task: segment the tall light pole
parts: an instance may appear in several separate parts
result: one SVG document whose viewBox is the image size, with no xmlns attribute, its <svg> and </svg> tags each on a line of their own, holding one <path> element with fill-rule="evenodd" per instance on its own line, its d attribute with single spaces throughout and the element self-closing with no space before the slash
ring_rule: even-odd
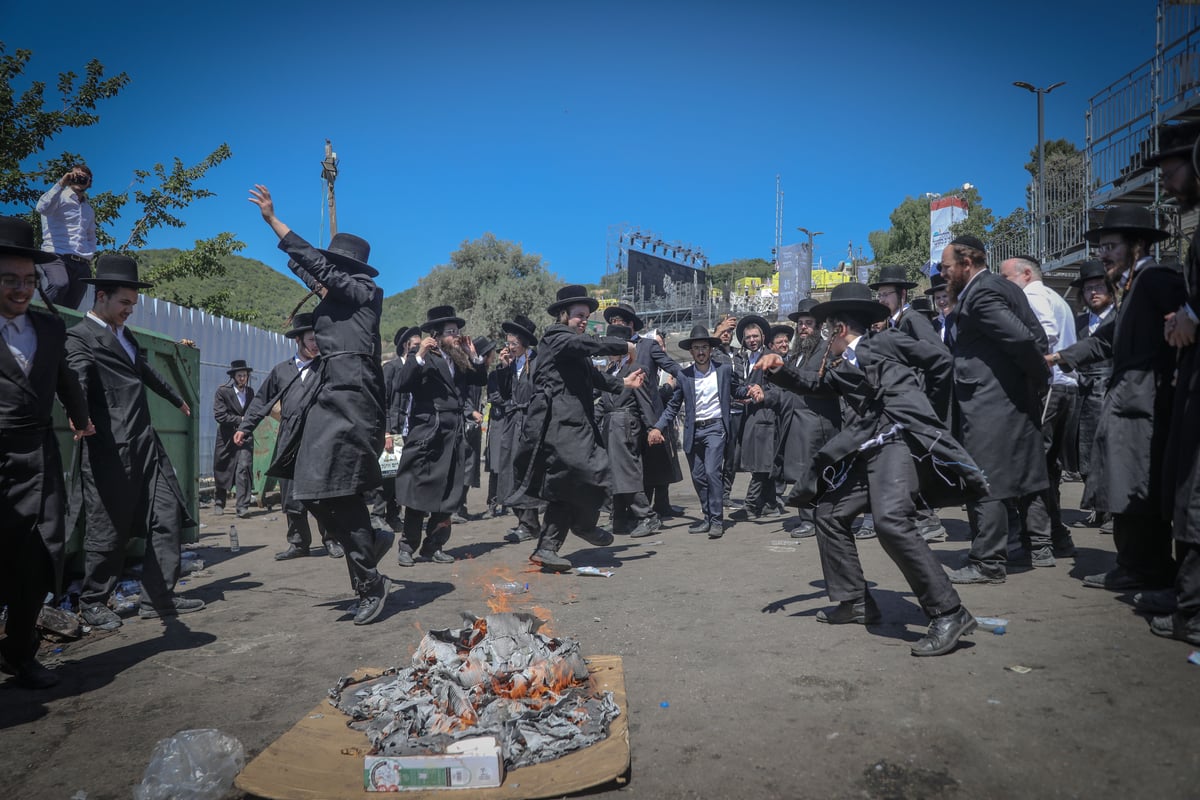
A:
<svg viewBox="0 0 1200 800">
<path fill-rule="evenodd" d="M 804 227 L 797 227 L 797 230 L 807 236 L 808 244 L 808 249 L 810 260 L 810 269 L 812 266 L 814 261 L 813 252 L 813 241 L 815 236 L 824 235 L 821 231 L 813 232 Z"/>
<path fill-rule="evenodd" d="M 1037 256 L 1043 262 L 1046 258 L 1046 205 L 1044 181 L 1044 96 L 1060 86 L 1064 85 L 1066 81 L 1060 81 L 1043 88 L 1038 88 L 1027 82 L 1017 81 L 1012 84 L 1036 94 L 1037 98 L 1037 120 L 1038 166 L 1036 193 L 1037 239 Z"/>
</svg>

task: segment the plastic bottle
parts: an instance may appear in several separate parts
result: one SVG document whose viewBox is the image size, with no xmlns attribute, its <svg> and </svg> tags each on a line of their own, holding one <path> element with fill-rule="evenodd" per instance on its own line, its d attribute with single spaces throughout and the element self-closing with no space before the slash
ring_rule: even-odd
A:
<svg viewBox="0 0 1200 800">
<path fill-rule="evenodd" d="M 229 533 L 230 545 L 230 552 L 239 552 L 241 551 L 236 525 L 231 525 Z"/>
<path fill-rule="evenodd" d="M 528 592 L 530 584 L 512 581 L 506 582 L 496 582 L 491 584 L 494 594 L 512 595 L 521 594 Z"/>
<path fill-rule="evenodd" d="M 123 581 L 118 584 L 117 591 L 125 595 L 136 595 L 141 593 L 141 585 L 139 581 L 133 580 L 126 580 L 128 581 Z"/>
</svg>

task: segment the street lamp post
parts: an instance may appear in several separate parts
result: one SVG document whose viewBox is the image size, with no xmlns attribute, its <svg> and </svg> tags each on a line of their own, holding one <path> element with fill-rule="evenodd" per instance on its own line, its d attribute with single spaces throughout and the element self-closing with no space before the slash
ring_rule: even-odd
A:
<svg viewBox="0 0 1200 800">
<path fill-rule="evenodd" d="M 813 263 L 813 241 L 815 236 L 823 235 L 823 232 L 818 231 L 816 232 L 811 231 L 804 227 L 797 227 L 797 230 L 807 236 L 808 244 L 808 249 L 810 260 L 810 270 Z"/>
<path fill-rule="evenodd" d="M 1047 253 L 1045 224 L 1046 220 L 1046 203 L 1044 181 L 1044 96 L 1060 86 L 1065 85 L 1065 81 L 1056 82 L 1047 87 L 1038 88 L 1027 82 L 1017 81 L 1012 84 L 1036 94 L 1037 98 L 1037 130 L 1038 168 L 1036 192 L 1037 240 L 1037 254 L 1039 259 L 1045 261 Z"/>
</svg>

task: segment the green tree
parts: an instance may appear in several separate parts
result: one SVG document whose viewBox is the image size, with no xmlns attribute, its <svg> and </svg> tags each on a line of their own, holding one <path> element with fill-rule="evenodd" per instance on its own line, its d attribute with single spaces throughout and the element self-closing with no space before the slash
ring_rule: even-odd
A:
<svg viewBox="0 0 1200 800">
<path fill-rule="evenodd" d="M 484 335 L 498 338 L 501 332 L 500 323 L 516 314 L 528 315 L 539 327 L 550 322 L 543 309 L 554 300 L 563 282 L 543 265 L 540 255 L 526 253 L 520 244 L 498 239 L 490 232 L 477 239 L 465 242 L 450 255 L 450 263 L 437 266 L 420 280 L 416 288 L 422 316 L 413 322 L 421 322 L 426 309 L 439 305 L 452 305 L 468 323 L 467 331 L 474 336 Z"/>
<path fill-rule="evenodd" d="M 897 265 L 906 266 L 910 280 L 919 281 L 922 277 L 922 271 L 930 256 L 930 204 L 927 198 L 907 197 L 890 215 L 891 229 L 869 232 L 868 238 L 877 266 Z M 991 209 L 983 205 L 981 195 L 973 185 L 944 192 L 944 196 L 959 196 L 967 202 L 968 217 L 950 228 L 955 235 L 971 234 L 986 240 L 987 230 L 995 221 Z M 874 279 L 878 275 L 875 269 L 870 277 Z"/>
<path fill-rule="evenodd" d="M 74 71 L 59 73 L 57 84 L 59 108 L 46 109 L 46 82 L 33 80 L 19 96 L 16 87 L 32 57 L 31 50 L 18 49 L 11 57 L 0 41 L 0 204 L 27 209 L 74 164 L 86 161 L 81 155 L 65 151 L 33 163 L 63 130 L 92 127 L 101 121 L 95 107 L 102 101 L 115 97 L 131 80 L 125 72 L 106 79 L 102 63 L 94 59 L 88 62 L 82 82 Z M 212 192 L 197 186 L 209 169 L 232 157 L 230 149 L 224 143 L 194 166 L 187 166 L 177 157 L 170 169 L 159 163 L 148 170 L 135 168 L 132 195 L 136 215 L 123 237 L 113 230 L 131 199 L 130 189 L 120 194 L 104 191 L 88 197 L 96 216 L 98 244 L 103 248 L 124 252 L 145 247 L 151 231 L 164 227 L 185 228 L 181 213 L 194 201 L 213 196 Z M 194 248 L 153 269 L 143 276 L 156 283 L 193 275 L 206 281 L 226 276 L 223 257 L 245 248 L 231 233 L 224 232 L 208 239 L 197 240 Z M 156 295 L 172 301 L 184 302 L 212 313 L 244 319 L 244 313 L 230 305 L 232 297 L 227 289 L 192 296 Z M 27 211 L 32 223 L 40 230 L 37 212 Z"/>
</svg>

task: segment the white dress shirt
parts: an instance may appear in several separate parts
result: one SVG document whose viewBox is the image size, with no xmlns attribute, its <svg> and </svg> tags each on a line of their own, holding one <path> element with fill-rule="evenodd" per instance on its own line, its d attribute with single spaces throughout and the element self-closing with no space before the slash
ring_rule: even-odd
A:
<svg viewBox="0 0 1200 800">
<path fill-rule="evenodd" d="M 36 208 L 42 218 L 43 251 L 61 254 L 71 254 L 91 259 L 97 248 L 96 230 L 94 212 L 85 196 L 80 197 L 69 187 L 57 183 L 39 199 Z"/>
<path fill-rule="evenodd" d="M 719 385 L 716 366 L 710 362 L 708 372 L 702 372 L 697 366 L 693 366 L 695 377 L 694 381 L 696 401 L 695 421 L 699 422 L 721 417 L 721 409 L 718 393 Z"/>
<path fill-rule="evenodd" d="M 7 320 L 0 319 L 0 332 L 14 358 L 27 377 L 32 368 L 37 346 L 36 332 L 26 316 L 22 314 Z"/>
<path fill-rule="evenodd" d="M 1033 281 L 1022 288 L 1046 335 L 1051 353 L 1056 353 L 1076 343 L 1074 315 L 1070 307 L 1063 298 L 1041 281 Z M 1072 373 L 1065 373 L 1056 365 L 1052 371 L 1051 385 L 1077 386 L 1077 379 Z"/>
</svg>

